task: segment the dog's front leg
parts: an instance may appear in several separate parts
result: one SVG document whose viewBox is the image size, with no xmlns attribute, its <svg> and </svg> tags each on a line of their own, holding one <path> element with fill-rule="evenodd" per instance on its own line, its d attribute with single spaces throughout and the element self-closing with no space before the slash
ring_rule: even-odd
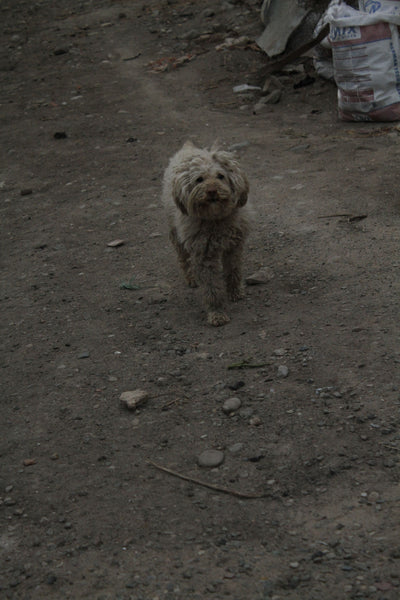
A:
<svg viewBox="0 0 400 600">
<path fill-rule="evenodd" d="M 229 322 L 230 318 L 224 311 L 225 290 L 221 265 L 220 257 L 218 256 L 204 258 L 204 256 L 195 256 L 193 258 L 193 263 L 196 279 L 201 289 L 207 311 L 207 317 L 208 323 L 214 326 L 220 326 Z"/>
<path fill-rule="evenodd" d="M 225 252 L 223 256 L 223 266 L 224 276 L 228 297 L 235 302 L 241 299 L 245 296 L 244 288 L 242 278 L 242 264 L 243 242 L 241 242 Z"/>
<path fill-rule="evenodd" d="M 179 240 L 177 235 L 176 228 L 172 227 L 170 231 L 170 239 L 176 251 L 178 258 L 179 263 L 183 272 L 188 285 L 191 287 L 197 287 L 197 283 L 193 275 L 191 265 L 189 252 L 185 249 L 183 244 Z"/>
</svg>

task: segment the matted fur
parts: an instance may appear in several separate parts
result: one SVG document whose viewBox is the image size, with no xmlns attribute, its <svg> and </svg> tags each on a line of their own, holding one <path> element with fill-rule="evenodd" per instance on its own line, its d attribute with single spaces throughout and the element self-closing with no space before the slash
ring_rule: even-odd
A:
<svg viewBox="0 0 400 600">
<path fill-rule="evenodd" d="M 247 177 L 232 154 L 214 147 L 209 150 L 196 148 L 191 142 L 187 142 L 171 159 L 164 175 L 162 201 L 167 213 L 170 229 L 170 238 L 176 250 L 179 262 L 189 285 L 193 287 L 200 286 L 208 314 L 208 322 L 215 326 L 223 325 L 230 320 L 224 309 L 226 297 L 233 301 L 239 300 L 244 294 L 242 279 L 242 261 L 243 245 L 249 229 L 249 218 L 246 204 L 249 190 Z"/>
</svg>

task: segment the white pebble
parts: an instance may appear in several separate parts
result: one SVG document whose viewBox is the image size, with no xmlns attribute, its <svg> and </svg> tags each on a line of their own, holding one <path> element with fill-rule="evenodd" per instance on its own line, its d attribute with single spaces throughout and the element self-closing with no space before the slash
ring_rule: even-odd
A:
<svg viewBox="0 0 400 600">
<path fill-rule="evenodd" d="M 217 467 L 223 463 L 224 459 L 224 454 L 222 451 L 210 449 L 211 450 L 206 450 L 201 453 L 198 458 L 198 465 L 201 467 L 205 467 L 212 468 Z"/>
<path fill-rule="evenodd" d="M 229 414 L 238 410 L 241 406 L 241 402 L 240 398 L 236 397 L 231 397 L 224 401 L 223 405 L 223 409 L 222 407 L 224 413 Z"/>
<path fill-rule="evenodd" d="M 120 397 L 120 400 L 124 406 L 130 410 L 134 410 L 144 403 L 148 399 L 149 395 L 145 390 L 137 389 L 136 390 L 123 392 Z"/>
<path fill-rule="evenodd" d="M 278 377 L 284 378 L 288 377 L 289 374 L 289 370 L 287 366 L 285 365 L 279 365 L 278 370 Z"/>
</svg>

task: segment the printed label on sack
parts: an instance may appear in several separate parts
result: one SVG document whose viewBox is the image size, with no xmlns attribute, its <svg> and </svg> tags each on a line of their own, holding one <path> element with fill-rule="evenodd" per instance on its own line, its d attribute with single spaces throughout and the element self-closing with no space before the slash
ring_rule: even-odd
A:
<svg viewBox="0 0 400 600">
<path fill-rule="evenodd" d="M 354 40 L 361 39 L 361 31 L 359 26 L 353 26 L 343 27 L 331 26 L 330 31 L 329 38 L 332 43 L 337 43 L 335 42 Z"/>
<path fill-rule="evenodd" d="M 382 6 L 381 2 L 380 2 L 376 0 L 366 0 L 361 4 L 363 4 L 362 9 L 366 12 L 372 14 L 380 10 Z"/>
</svg>

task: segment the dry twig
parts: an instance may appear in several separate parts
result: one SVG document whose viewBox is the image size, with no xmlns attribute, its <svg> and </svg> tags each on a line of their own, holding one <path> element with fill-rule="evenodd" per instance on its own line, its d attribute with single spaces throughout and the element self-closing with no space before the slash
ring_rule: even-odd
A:
<svg viewBox="0 0 400 600">
<path fill-rule="evenodd" d="M 240 498 L 251 499 L 257 499 L 262 498 L 267 496 L 267 494 L 253 494 L 234 490 L 220 486 L 216 485 L 194 478 L 185 475 L 168 468 L 160 465 L 149 459 L 147 459 L 147 462 L 156 468 L 160 470 L 183 480 L 220 492 L 232 495 Z"/>
</svg>

